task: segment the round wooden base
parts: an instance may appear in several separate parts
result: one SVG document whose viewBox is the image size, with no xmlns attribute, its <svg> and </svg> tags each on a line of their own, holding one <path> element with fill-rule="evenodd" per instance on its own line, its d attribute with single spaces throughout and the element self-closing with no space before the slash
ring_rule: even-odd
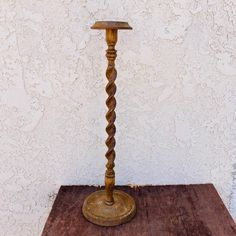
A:
<svg viewBox="0 0 236 236">
<path fill-rule="evenodd" d="M 95 224 L 103 226 L 113 226 L 122 224 L 127 222 L 131 220 L 134 216 L 136 212 L 136 207 L 134 199 L 126 193 L 118 190 L 114 190 L 113 194 L 114 200 L 114 205 L 109 205 L 105 204 L 106 191 L 102 190 L 101 191 L 97 191 L 88 196 L 85 200 L 82 208 L 83 214 L 87 220 Z"/>
</svg>

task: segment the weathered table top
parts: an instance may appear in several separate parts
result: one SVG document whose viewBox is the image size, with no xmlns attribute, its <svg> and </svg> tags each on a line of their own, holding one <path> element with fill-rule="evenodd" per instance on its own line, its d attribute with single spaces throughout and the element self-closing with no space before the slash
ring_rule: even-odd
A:
<svg viewBox="0 0 236 236">
<path fill-rule="evenodd" d="M 82 204 L 86 196 L 92 192 L 101 188 L 88 186 L 62 186 L 60 189 L 44 228 L 42 236 L 122 236 L 126 235 L 133 236 L 216 236 L 227 236 L 236 235 L 236 226 L 234 222 L 212 184 L 203 184 L 201 185 L 186 185 L 164 186 L 149 186 L 133 188 L 123 186 L 117 188 L 125 191 L 135 198 L 137 206 L 137 213 L 134 219 L 128 223 L 119 226 L 111 227 L 103 227 L 92 224 L 85 220 L 81 211 Z"/>
</svg>

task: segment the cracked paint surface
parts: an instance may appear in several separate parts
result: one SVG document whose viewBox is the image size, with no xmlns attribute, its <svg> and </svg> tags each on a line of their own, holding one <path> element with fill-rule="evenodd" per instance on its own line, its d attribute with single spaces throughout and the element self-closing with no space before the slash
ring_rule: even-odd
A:
<svg viewBox="0 0 236 236">
<path fill-rule="evenodd" d="M 144 0 L 140 1 L 90 0 L 57 0 L 53 1 L 37 0 L 0 0 L 0 135 L 0 163 L 0 235 L 13 236 L 40 235 L 60 184 L 103 184 L 105 157 L 105 104 L 106 95 L 104 88 L 106 83 L 105 74 L 106 66 L 104 32 L 89 29 L 94 21 L 107 19 L 128 21 L 134 31 L 119 31 L 117 67 L 117 131 L 116 162 L 117 184 L 183 184 L 213 182 L 232 214 L 236 216 L 235 146 L 236 130 L 235 114 L 236 95 L 236 3 L 232 0 Z"/>
</svg>

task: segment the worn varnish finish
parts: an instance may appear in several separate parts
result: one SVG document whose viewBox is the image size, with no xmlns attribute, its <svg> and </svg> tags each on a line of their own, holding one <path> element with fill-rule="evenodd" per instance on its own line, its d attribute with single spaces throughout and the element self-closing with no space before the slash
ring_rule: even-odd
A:
<svg viewBox="0 0 236 236">
<path fill-rule="evenodd" d="M 101 188 L 84 186 L 62 186 L 55 201 L 43 231 L 42 236 L 133 236 L 131 235 L 140 236 L 231 236 L 236 235 L 236 227 L 234 222 L 212 184 L 205 184 L 203 185 L 188 185 L 166 186 L 148 186 L 135 188 L 125 187 L 117 187 L 117 189 L 124 190 L 136 199 L 136 203 L 138 210 L 136 216 L 130 223 L 112 227 L 104 227 L 95 225 L 86 221 L 82 214 L 81 207 L 86 196 L 96 190 Z"/>
<path fill-rule="evenodd" d="M 105 178 L 106 196 L 106 203 L 111 206 L 114 202 L 113 193 L 115 182 L 114 162 L 115 158 L 115 151 L 114 149 L 116 141 L 114 135 L 115 137 L 116 128 L 114 123 L 116 119 L 116 115 L 115 111 L 116 105 L 116 101 L 115 97 L 116 89 L 115 80 L 117 76 L 117 72 L 115 68 L 115 64 L 116 54 L 115 46 L 117 41 L 117 29 L 106 29 L 106 40 L 108 47 L 106 52 L 106 56 L 108 60 L 108 66 L 106 72 L 106 76 L 108 80 L 108 84 L 106 86 L 106 90 L 108 97 L 106 103 L 108 110 L 106 114 L 106 119 L 108 123 L 106 130 L 108 136 L 105 143 L 108 149 L 105 155 L 107 159 Z"/>
<path fill-rule="evenodd" d="M 106 103 L 108 110 L 106 114 L 106 119 L 108 123 L 106 130 L 108 136 L 105 143 L 108 149 L 105 155 L 107 159 L 105 178 L 105 190 L 94 193 L 88 196 L 84 202 L 82 210 L 85 217 L 87 219 L 93 223 L 104 226 L 115 226 L 130 221 L 136 213 L 136 208 L 134 199 L 127 194 L 121 191 L 114 191 L 115 183 L 115 173 L 114 169 L 115 163 L 115 150 L 114 150 L 116 142 L 115 137 L 116 129 L 115 125 L 116 115 L 115 111 L 116 105 L 116 101 L 115 97 L 116 89 L 115 81 L 117 76 L 117 72 L 115 67 L 116 51 L 115 46 L 117 42 L 118 30 L 122 29 L 132 29 L 127 22 L 103 21 L 98 21 L 90 28 L 95 29 L 106 29 L 106 41 L 108 48 L 106 51 L 106 55 L 108 62 L 106 73 L 106 75 L 108 82 L 106 86 L 106 90 L 108 97 Z"/>
<path fill-rule="evenodd" d="M 98 21 L 90 28 L 99 30 L 104 29 L 106 30 L 106 41 L 108 48 L 106 51 L 106 55 L 108 62 L 107 70 L 106 71 L 106 75 L 108 82 L 106 86 L 106 90 L 108 97 L 106 101 L 106 106 L 107 104 L 108 111 L 106 115 L 106 119 L 108 123 L 106 130 L 108 136 L 105 143 L 108 149 L 105 155 L 107 159 L 105 178 L 106 200 L 106 204 L 111 205 L 114 203 L 113 193 L 114 189 L 115 181 L 114 163 L 115 157 L 115 150 L 114 150 L 116 142 L 115 137 L 116 129 L 115 125 L 116 115 L 115 111 L 116 105 L 116 101 L 115 97 L 116 89 L 115 81 L 117 76 L 117 72 L 115 66 L 115 60 L 117 56 L 115 46 L 117 42 L 118 30 L 128 29 L 132 29 L 127 22 L 107 21 Z"/>
<path fill-rule="evenodd" d="M 94 25 L 90 28 L 93 29 L 99 29 L 97 30 L 103 29 L 107 30 L 108 29 L 122 30 L 126 29 L 127 30 L 131 30 L 132 28 L 127 22 L 117 21 L 96 21 Z"/>
</svg>

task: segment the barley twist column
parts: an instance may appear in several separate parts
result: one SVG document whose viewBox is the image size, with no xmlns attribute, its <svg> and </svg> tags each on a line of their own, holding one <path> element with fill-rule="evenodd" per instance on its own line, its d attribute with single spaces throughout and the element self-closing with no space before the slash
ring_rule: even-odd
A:
<svg viewBox="0 0 236 236">
<path fill-rule="evenodd" d="M 107 51 L 106 56 L 108 60 L 108 66 L 106 72 L 106 76 L 108 80 L 108 83 L 106 87 L 106 91 L 108 95 L 106 102 L 107 108 L 108 106 L 108 111 L 106 115 L 106 118 L 108 122 L 106 129 L 108 136 L 106 143 L 108 150 L 105 155 L 108 161 L 106 166 L 107 168 L 105 175 L 106 200 L 106 204 L 111 205 L 114 203 L 113 195 L 113 191 L 115 182 L 115 173 L 113 169 L 115 165 L 114 163 L 115 157 L 115 153 L 114 148 L 116 142 L 114 136 L 115 136 L 116 128 L 114 124 L 116 117 L 115 109 L 116 105 L 116 100 L 114 96 L 116 92 L 116 88 L 115 81 L 117 74 L 115 67 L 115 63 L 116 55 L 115 45 L 117 41 L 117 30 L 111 29 L 106 31 L 106 39 L 108 47 Z"/>
<path fill-rule="evenodd" d="M 116 105 L 115 92 L 116 94 L 116 87 L 115 82 L 117 74 L 115 67 L 116 52 L 115 47 L 117 39 L 118 30 L 125 29 L 132 29 L 127 22 L 102 21 L 98 21 L 90 28 L 95 29 L 106 29 L 106 40 L 108 47 L 106 54 L 108 65 L 106 72 L 106 76 L 108 80 L 106 87 L 106 91 L 108 95 L 106 102 L 108 110 L 106 117 L 108 123 L 106 130 L 108 136 L 105 143 L 108 149 L 105 155 L 107 159 L 105 178 L 105 190 L 97 191 L 91 194 L 85 199 L 82 210 L 86 219 L 95 224 L 106 226 L 113 226 L 125 223 L 132 219 L 136 212 L 136 206 L 133 198 L 125 192 L 114 189 L 115 183 L 115 174 L 114 169 L 115 152 L 114 148 L 116 143 L 114 135 L 115 137 L 116 128 L 114 124 L 116 117 L 115 109 Z"/>
</svg>

